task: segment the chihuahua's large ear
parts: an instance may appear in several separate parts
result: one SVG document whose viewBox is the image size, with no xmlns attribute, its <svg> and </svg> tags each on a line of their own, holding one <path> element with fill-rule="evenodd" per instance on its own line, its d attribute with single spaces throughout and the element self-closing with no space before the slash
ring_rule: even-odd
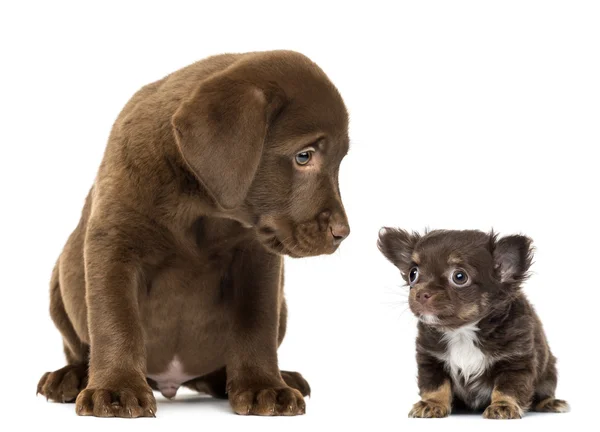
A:
<svg viewBox="0 0 600 432">
<path fill-rule="evenodd" d="M 532 263 L 533 257 L 533 253 L 532 240 L 526 236 L 518 235 L 512 235 L 500 239 L 495 242 L 493 253 L 495 266 L 502 283 L 512 283 L 524 281 L 528 276 L 528 271 Z"/>
<path fill-rule="evenodd" d="M 385 227 L 379 231 L 378 248 L 387 259 L 399 268 L 402 272 L 406 272 L 412 261 L 412 253 L 416 244 L 420 237 L 418 233 L 410 233 L 405 230 Z"/>
<path fill-rule="evenodd" d="M 283 102 L 281 91 L 272 85 L 265 89 L 253 83 L 229 76 L 226 71 L 203 82 L 190 98 L 183 102 L 172 117 L 172 123 L 177 143 L 183 157 L 193 172 L 223 209 L 230 210 L 239 206 L 245 199 L 260 162 L 269 121 L 280 108 Z"/>
</svg>

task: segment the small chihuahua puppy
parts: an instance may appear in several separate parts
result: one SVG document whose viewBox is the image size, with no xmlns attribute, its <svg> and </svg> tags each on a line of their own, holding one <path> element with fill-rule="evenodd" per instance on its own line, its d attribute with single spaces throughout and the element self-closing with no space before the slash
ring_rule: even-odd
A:
<svg viewBox="0 0 600 432">
<path fill-rule="evenodd" d="M 495 234 L 472 230 L 460 231 L 437 230 L 421 235 L 398 229 L 384 228 L 380 231 L 378 245 L 384 256 L 400 269 L 402 276 L 410 287 L 409 302 L 410 310 L 419 318 L 417 342 L 418 383 L 421 399 L 410 411 L 409 417 L 424 418 L 437 418 L 449 416 L 452 407 L 473 410 L 485 409 L 483 416 L 489 419 L 519 419 L 528 410 L 543 412 L 565 412 L 570 409 L 566 401 L 555 399 L 557 381 L 556 360 L 550 350 L 539 318 L 521 290 L 522 283 L 526 280 L 533 257 L 531 239 L 519 234 L 498 239 Z"/>
</svg>

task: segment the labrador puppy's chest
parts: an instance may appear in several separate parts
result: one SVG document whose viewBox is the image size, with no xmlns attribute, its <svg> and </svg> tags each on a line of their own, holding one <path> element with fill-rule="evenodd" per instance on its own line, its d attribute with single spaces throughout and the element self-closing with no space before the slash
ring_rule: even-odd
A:
<svg viewBox="0 0 600 432">
<path fill-rule="evenodd" d="M 432 354 L 444 363 L 444 367 L 451 379 L 454 396 L 459 398 L 469 409 L 481 409 L 489 404 L 493 387 L 493 379 L 490 375 L 490 370 L 494 363 L 494 359 L 487 352 L 476 323 L 466 325 L 457 329 L 443 331 L 436 347 Z"/>
<path fill-rule="evenodd" d="M 225 349 L 231 322 L 231 267 L 237 247 L 244 247 L 232 233 L 224 228 L 212 230 L 207 234 L 205 230 L 216 227 L 205 224 L 196 224 L 187 239 L 187 243 L 178 242 L 172 245 L 173 252 L 147 268 L 139 295 L 140 314 L 146 345 L 148 376 L 166 389 L 167 394 L 187 380 L 209 373 L 223 366 Z"/>
<path fill-rule="evenodd" d="M 167 267 L 156 271 L 146 286 L 146 292 L 140 296 L 140 315 L 145 337 L 147 357 L 147 367 L 149 374 L 168 372 L 173 374 L 197 376 L 210 372 L 221 365 L 224 349 L 224 342 L 228 333 L 230 309 L 224 299 L 228 274 L 228 267 L 226 261 L 219 265 L 206 266 L 200 263 L 196 266 L 184 261 L 175 260 Z"/>
</svg>

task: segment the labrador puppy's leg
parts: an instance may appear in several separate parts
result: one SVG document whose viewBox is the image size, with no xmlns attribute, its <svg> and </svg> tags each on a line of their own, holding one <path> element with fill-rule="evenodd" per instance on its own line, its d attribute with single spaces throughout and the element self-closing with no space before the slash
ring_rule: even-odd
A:
<svg viewBox="0 0 600 432">
<path fill-rule="evenodd" d="M 281 371 L 281 375 L 283 379 L 288 386 L 297 390 L 304 396 L 310 396 L 311 392 L 310 386 L 304 377 L 299 372 Z M 287 305 L 283 293 L 284 278 L 283 277 L 283 261 L 282 263 L 280 293 L 281 302 L 279 320 L 278 343 L 278 347 L 280 346 L 284 339 L 287 327 Z"/>
<path fill-rule="evenodd" d="M 53 271 L 50 292 L 50 315 L 63 337 L 64 351 L 68 362 L 67 366 L 52 372 L 46 372 L 39 381 L 36 392 L 43 395 L 49 400 L 65 403 L 74 402 L 79 393 L 87 384 L 87 375 L 89 347 L 79 339 L 66 313 L 60 290 L 57 265 Z"/>
<path fill-rule="evenodd" d="M 267 252 L 259 246 L 236 253 L 231 270 L 233 278 L 233 291 L 231 297 L 233 312 L 232 331 L 226 357 L 227 391 L 231 406 L 237 414 L 248 415 L 299 415 L 305 413 L 305 402 L 300 391 L 289 386 L 284 380 L 278 366 L 277 354 L 280 312 L 282 306 L 281 287 L 282 257 Z"/>
<path fill-rule="evenodd" d="M 227 399 L 226 383 L 227 379 L 226 369 L 224 367 L 211 373 L 196 379 L 190 381 L 184 384 L 186 387 L 199 392 L 208 394 L 216 398 Z M 288 386 L 297 390 L 304 396 L 310 396 L 311 390 L 310 386 L 301 374 L 297 372 L 281 371 L 281 377 Z M 287 316 L 287 306 L 283 297 L 283 276 L 281 279 L 280 292 L 281 298 L 279 318 L 278 347 L 282 342 L 286 332 Z"/>
<path fill-rule="evenodd" d="M 85 261 L 88 319 L 91 343 L 89 377 L 89 385 L 77 396 L 76 411 L 79 415 L 92 415 L 102 417 L 130 417 L 155 416 L 156 402 L 145 376 L 145 342 L 138 307 L 138 292 L 140 288 L 141 274 L 140 256 L 145 245 L 139 233 L 143 228 L 143 223 L 131 226 L 133 217 L 121 214 L 114 225 L 100 224 L 92 220 L 88 227 L 85 248 Z M 111 218 L 117 218 L 116 213 L 112 211 Z"/>
</svg>

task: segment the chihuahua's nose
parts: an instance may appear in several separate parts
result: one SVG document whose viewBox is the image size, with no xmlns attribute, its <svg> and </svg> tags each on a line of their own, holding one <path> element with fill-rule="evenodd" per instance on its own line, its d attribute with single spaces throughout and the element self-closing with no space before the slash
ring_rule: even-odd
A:
<svg viewBox="0 0 600 432">
<path fill-rule="evenodd" d="M 416 294 L 416 298 L 418 302 L 424 305 L 431 297 L 431 295 L 429 292 L 425 291 L 418 291 Z"/>
</svg>

